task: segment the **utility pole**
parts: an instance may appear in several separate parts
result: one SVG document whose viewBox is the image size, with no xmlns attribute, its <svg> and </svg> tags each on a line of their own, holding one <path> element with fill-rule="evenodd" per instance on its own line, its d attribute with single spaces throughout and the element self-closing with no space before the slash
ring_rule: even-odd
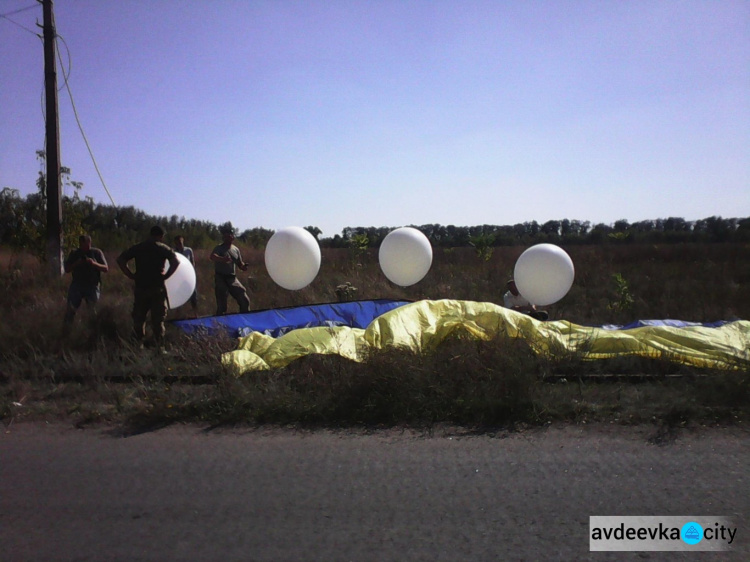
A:
<svg viewBox="0 0 750 562">
<path fill-rule="evenodd" d="M 45 75 L 46 126 L 46 163 L 47 167 L 46 180 L 47 215 L 47 246 L 48 260 L 51 275 L 59 277 L 63 275 L 62 235 L 62 217 L 60 159 L 59 126 L 57 88 L 56 55 L 56 31 L 55 27 L 52 0 L 41 0 L 43 7 L 43 31 Z"/>
</svg>

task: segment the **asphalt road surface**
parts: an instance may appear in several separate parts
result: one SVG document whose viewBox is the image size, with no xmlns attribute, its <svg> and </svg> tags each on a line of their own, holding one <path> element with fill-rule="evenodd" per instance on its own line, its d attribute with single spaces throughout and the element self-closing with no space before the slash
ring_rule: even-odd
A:
<svg viewBox="0 0 750 562">
<path fill-rule="evenodd" d="M 0 433 L 0 561 L 110 560 L 323 561 L 440 560 L 750 560 L 750 432 L 740 429 L 705 429 L 664 436 L 647 427 L 580 426 L 476 436 L 445 428 L 430 435 L 394 430 L 364 433 L 270 429 L 209 431 L 193 426 L 173 427 L 126 437 L 104 428 L 78 430 L 63 425 L 15 424 Z M 732 551 L 724 553 L 589 553 L 589 519 L 591 515 L 708 515 L 732 517 L 738 528 Z"/>
</svg>

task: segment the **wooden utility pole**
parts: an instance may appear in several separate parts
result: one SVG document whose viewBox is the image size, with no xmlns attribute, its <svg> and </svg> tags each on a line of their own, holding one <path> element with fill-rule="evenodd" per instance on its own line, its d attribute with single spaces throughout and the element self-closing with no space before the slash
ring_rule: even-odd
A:
<svg viewBox="0 0 750 562">
<path fill-rule="evenodd" d="M 59 121 L 58 112 L 56 57 L 56 31 L 55 27 L 52 0 L 41 0 L 43 7 L 43 30 L 45 74 L 46 128 L 46 166 L 47 232 L 47 251 L 51 274 L 58 277 L 63 275 L 61 182 L 60 167 Z"/>
</svg>

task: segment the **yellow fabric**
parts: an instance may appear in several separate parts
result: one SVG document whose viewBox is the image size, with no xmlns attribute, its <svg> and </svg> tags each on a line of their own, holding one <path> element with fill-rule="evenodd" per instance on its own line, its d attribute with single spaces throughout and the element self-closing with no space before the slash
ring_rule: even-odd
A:
<svg viewBox="0 0 750 562">
<path fill-rule="evenodd" d="M 238 375 L 248 371 L 281 368 L 301 357 L 311 354 L 336 354 L 354 361 L 364 361 L 372 351 L 396 348 L 422 353 L 433 349 L 453 333 L 461 333 L 478 339 L 489 340 L 499 336 L 525 339 L 536 353 L 555 356 L 573 353 L 583 359 L 602 359 L 625 355 L 661 358 L 703 368 L 726 369 L 748 368 L 750 364 L 750 321 L 736 321 L 718 328 L 649 326 L 625 330 L 608 330 L 582 326 L 563 321 L 540 322 L 528 316 L 492 303 L 454 300 L 424 300 L 397 308 L 377 318 L 365 329 L 342 327 L 319 327 L 294 330 L 276 339 L 256 332 L 241 339 L 237 350 L 222 355 L 222 363 Z"/>
</svg>

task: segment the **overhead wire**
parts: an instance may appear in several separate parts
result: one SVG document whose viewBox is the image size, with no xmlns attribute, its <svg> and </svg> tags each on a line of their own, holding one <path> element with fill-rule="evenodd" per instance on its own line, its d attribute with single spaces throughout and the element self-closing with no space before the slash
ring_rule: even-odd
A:
<svg viewBox="0 0 750 562">
<path fill-rule="evenodd" d="M 37 8 L 38 4 L 33 5 L 11 11 L 4 14 L 0 14 L 0 18 L 4 19 L 15 25 L 20 28 L 36 36 L 41 38 L 38 33 L 19 23 L 7 16 L 13 15 L 32 9 Z"/>
<path fill-rule="evenodd" d="M 58 88 L 58 92 L 65 88 L 68 93 L 75 118 L 77 124 L 98 176 L 107 195 L 113 206 L 117 206 L 106 184 L 80 120 L 74 98 L 70 87 L 69 78 L 72 67 L 72 56 L 69 48 L 65 40 L 62 36 L 55 32 L 55 40 L 58 45 L 57 51 L 57 55 L 63 75 L 63 85 Z M 38 3 L 36 4 L 14 10 L 0 15 L 0 18 L 4 19 L 41 39 L 41 35 L 11 19 L 9 16 L 24 12 L 38 7 Z M 58 38 L 66 48 L 68 62 L 68 66 L 66 71 L 60 52 Z M 45 95 L 43 90 L 41 103 L 43 119 L 46 121 L 45 101 Z"/>
<path fill-rule="evenodd" d="M 39 3 L 37 2 L 36 4 L 30 5 L 26 7 L 13 10 L 4 14 L 0 14 L 0 17 L 4 18 L 8 16 L 13 15 L 39 7 Z"/>
<path fill-rule="evenodd" d="M 66 74 L 58 46 L 57 53 L 58 59 L 63 70 L 64 86 L 68 93 L 75 118 L 79 129 L 93 163 L 95 169 L 104 189 L 108 196 L 113 206 L 117 206 L 107 186 L 101 173 L 97 162 L 80 120 L 69 82 L 70 69 L 72 68 L 72 57 L 65 39 L 60 35 L 56 33 L 54 38 L 60 39 L 65 47 L 68 54 L 69 63 L 67 75 Z"/>
</svg>

